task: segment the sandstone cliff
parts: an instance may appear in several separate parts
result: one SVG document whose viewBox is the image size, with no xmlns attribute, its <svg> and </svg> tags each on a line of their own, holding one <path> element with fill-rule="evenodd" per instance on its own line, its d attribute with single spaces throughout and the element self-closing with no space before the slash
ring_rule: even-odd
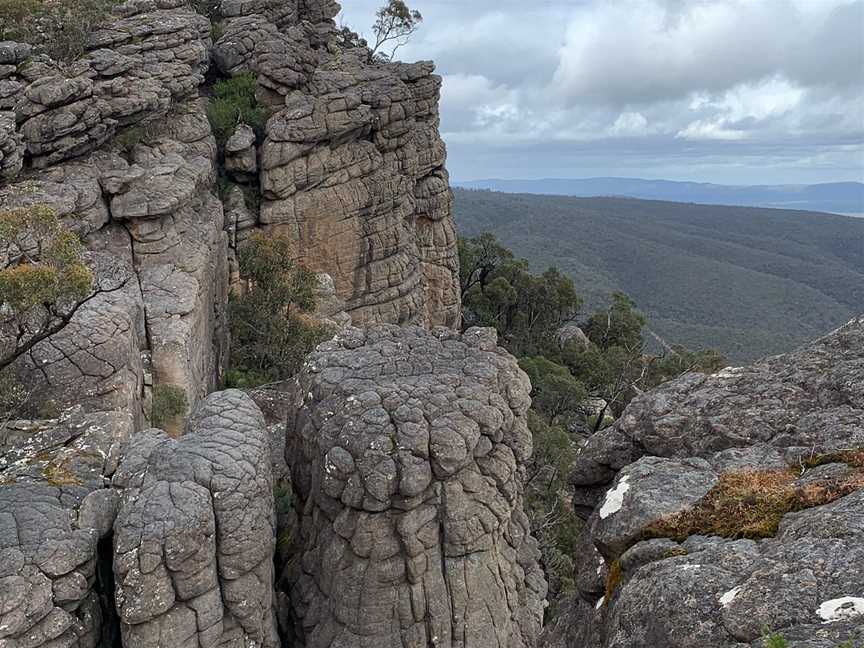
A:
<svg viewBox="0 0 864 648">
<path fill-rule="evenodd" d="M 81 234 L 94 255 L 131 275 L 124 290 L 101 296 L 82 310 L 67 330 L 35 348 L 20 366 L 23 379 L 60 409 L 80 403 L 88 410 L 129 409 L 140 424 L 152 383 L 181 385 L 193 404 L 219 384 L 226 355 L 225 303 L 234 268 L 234 249 L 253 227 L 287 232 L 296 246 L 296 258 L 311 270 L 328 275 L 335 306 L 326 316 L 345 310 L 357 324 L 387 323 L 455 326 L 459 322 L 458 263 L 443 145 L 438 134 L 437 105 L 440 83 L 429 63 L 369 66 L 361 51 L 343 50 L 335 41 L 336 2 L 223 1 L 223 35 L 213 44 L 210 21 L 190 8 L 185 0 L 130 0 L 115 8 L 115 18 L 89 36 L 88 54 L 71 64 L 61 64 L 32 53 L 28 44 L 0 43 L 0 208 L 36 204 L 52 206 L 68 226 Z M 238 126 L 221 159 L 205 113 L 206 95 L 214 74 L 233 75 L 252 71 L 258 78 L 258 95 L 271 113 L 260 147 L 250 129 Z M 227 193 L 224 205 L 216 195 L 218 164 L 234 181 L 262 194 L 260 206 L 247 207 L 237 186 Z"/>
</svg>

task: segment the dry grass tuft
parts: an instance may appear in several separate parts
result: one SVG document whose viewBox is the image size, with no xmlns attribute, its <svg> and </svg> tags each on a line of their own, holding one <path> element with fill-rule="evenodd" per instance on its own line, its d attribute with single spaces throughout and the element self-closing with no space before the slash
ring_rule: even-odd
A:
<svg viewBox="0 0 864 648">
<path fill-rule="evenodd" d="M 806 459 L 801 461 L 803 468 L 812 468 L 832 463 L 844 463 L 852 467 L 864 469 L 864 448 L 857 448 L 837 451 L 832 453 L 814 455 Z"/>
<path fill-rule="evenodd" d="M 758 539 L 775 536 L 782 517 L 788 513 L 827 504 L 853 492 L 864 489 L 864 469 L 852 461 L 864 460 L 864 451 L 853 451 L 844 462 L 856 469 L 841 478 L 800 486 L 795 483 L 797 475 L 791 470 L 754 471 L 732 472 L 721 475 L 718 483 L 696 507 L 661 520 L 651 525 L 646 531 L 647 538 L 668 538 L 681 541 L 692 535 L 714 535 L 733 539 L 742 538 Z"/>
<path fill-rule="evenodd" d="M 609 566 L 605 592 L 605 601 L 607 605 L 611 600 L 622 580 L 622 569 L 619 560 L 614 560 Z"/>
</svg>

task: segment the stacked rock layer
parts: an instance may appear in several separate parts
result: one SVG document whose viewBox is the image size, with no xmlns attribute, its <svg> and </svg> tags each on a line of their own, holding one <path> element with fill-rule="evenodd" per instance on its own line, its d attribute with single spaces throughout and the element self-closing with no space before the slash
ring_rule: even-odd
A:
<svg viewBox="0 0 864 648">
<path fill-rule="evenodd" d="M 513 358 L 497 347 L 494 331 L 473 329 L 460 336 L 446 329 L 426 330 L 390 328 L 370 330 L 349 329 L 311 355 L 300 379 L 302 401 L 289 428 L 286 457 L 291 468 L 299 509 L 303 511 L 298 554 L 283 575 L 283 585 L 289 590 L 299 645 L 315 648 L 359 647 L 402 648 L 517 648 L 534 646 L 542 622 L 546 585 L 538 561 L 539 553 L 522 506 L 522 478 L 532 445 L 526 422 L 530 383 Z"/>
</svg>

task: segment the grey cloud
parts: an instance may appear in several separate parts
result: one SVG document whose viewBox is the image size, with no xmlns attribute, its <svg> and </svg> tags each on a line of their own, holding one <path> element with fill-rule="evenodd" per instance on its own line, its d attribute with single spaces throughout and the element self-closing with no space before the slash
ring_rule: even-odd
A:
<svg viewBox="0 0 864 648">
<path fill-rule="evenodd" d="M 450 166 L 455 178 L 494 176 L 666 175 L 676 179 L 773 182 L 860 179 L 864 176 L 864 0 L 762 0 L 614 0 L 557 1 L 541 0 L 411 0 L 427 19 L 414 41 L 401 52 L 406 59 L 434 59 L 443 78 L 442 125 L 450 150 Z M 356 28 L 371 24 L 375 9 L 383 0 L 350 0 L 344 12 L 346 21 Z"/>
</svg>

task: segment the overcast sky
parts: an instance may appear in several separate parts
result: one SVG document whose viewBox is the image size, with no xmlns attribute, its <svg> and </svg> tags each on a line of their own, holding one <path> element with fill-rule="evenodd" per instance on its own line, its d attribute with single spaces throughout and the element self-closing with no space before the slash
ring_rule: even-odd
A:
<svg viewBox="0 0 864 648">
<path fill-rule="evenodd" d="M 412 43 L 399 52 L 403 60 L 434 59 L 443 78 L 442 131 L 449 150 L 448 166 L 454 179 L 622 176 L 753 184 L 864 180 L 864 1 L 826 0 L 411 0 L 408 5 L 421 11 L 426 19 Z M 343 22 L 368 36 L 379 0 L 343 0 Z"/>
</svg>

